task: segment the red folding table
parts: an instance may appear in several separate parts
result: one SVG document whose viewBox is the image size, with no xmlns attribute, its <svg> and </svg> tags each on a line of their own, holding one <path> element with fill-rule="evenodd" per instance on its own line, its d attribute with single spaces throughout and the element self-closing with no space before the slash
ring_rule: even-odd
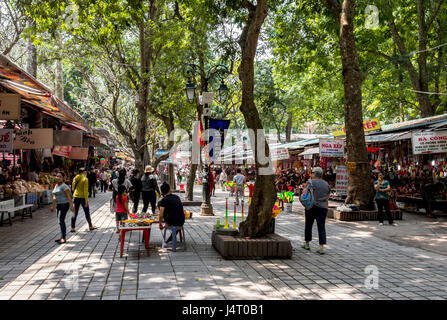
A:
<svg viewBox="0 0 447 320">
<path fill-rule="evenodd" d="M 150 233 L 152 224 L 148 226 L 124 227 L 120 227 L 120 257 L 124 256 L 123 255 L 123 252 L 126 232 L 131 231 L 139 231 L 139 230 L 143 231 L 143 235 L 145 244 L 146 251 L 148 256 L 150 255 L 150 249 L 149 245 L 150 237 Z"/>
</svg>

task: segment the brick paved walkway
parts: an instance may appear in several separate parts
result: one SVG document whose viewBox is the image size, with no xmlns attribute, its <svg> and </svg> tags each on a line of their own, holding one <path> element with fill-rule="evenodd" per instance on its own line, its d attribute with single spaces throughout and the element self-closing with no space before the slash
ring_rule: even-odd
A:
<svg viewBox="0 0 447 320">
<path fill-rule="evenodd" d="M 397 244 L 377 237 L 369 230 L 363 231 L 329 220 L 327 224 L 328 242 L 327 255 L 321 256 L 316 253 L 317 241 L 312 242 L 310 252 L 300 248 L 303 236 L 304 220 L 300 206 L 296 202 L 293 214 L 283 214 L 277 218 L 276 232 L 292 240 L 294 251 L 292 260 L 266 260 L 224 261 L 211 246 L 211 231 L 218 215 L 223 222 L 225 201 L 223 193 L 217 192 L 217 197 L 212 199 L 216 217 L 202 217 L 198 215 L 199 207 L 186 208 L 194 212 L 192 220 L 187 220 L 185 227 L 188 250 L 173 252 L 160 248 L 162 237 L 157 225 L 152 231 L 151 238 L 152 253 L 150 257 L 146 256 L 140 232 L 133 232 L 127 239 L 123 258 L 119 257 L 118 237 L 114 232 L 115 222 L 108 206 L 109 194 L 101 194 L 91 201 L 93 223 L 101 228 L 92 232 L 88 231 L 82 211 L 78 218 L 78 232 L 69 234 L 66 245 L 58 245 L 53 242 L 59 235 L 59 227 L 54 214 L 47 208 L 35 213 L 33 220 L 16 221 L 12 227 L 0 227 L 0 299 L 83 299 L 87 300 L 146 299 L 362 299 L 447 299 L 447 256 Z M 376 265 L 379 272 L 379 289 L 369 289 L 365 287 L 365 266 Z M 200 189 L 195 197 L 200 199 Z"/>
</svg>

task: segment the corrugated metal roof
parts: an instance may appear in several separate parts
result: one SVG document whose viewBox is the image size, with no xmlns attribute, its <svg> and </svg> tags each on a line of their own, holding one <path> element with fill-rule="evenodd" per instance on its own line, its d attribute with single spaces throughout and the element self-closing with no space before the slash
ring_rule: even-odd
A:
<svg viewBox="0 0 447 320">
<path fill-rule="evenodd" d="M 442 115 L 418 119 L 392 124 L 386 125 L 382 125 L 382 131 L 377 133 L 377 134 L 393 132 L 398 131 L 406 131 L 412 129 L 427 127 L 436 124 L 441 123 L 447 121 L 447 113 Z"/>
<path fill-rule="evenodd" d="M 333 135 L 331 134 L 328 135 L 319 137 L 320 138 L 314 138 L 300 141 L 288 143 L 283 145 L 284 148 L 291 149 L 295 149 L 302 148 L 308 145 L 318 144 L 321 137 L 322 138 L 324 139 L 333 138 Z"/>
</svg>

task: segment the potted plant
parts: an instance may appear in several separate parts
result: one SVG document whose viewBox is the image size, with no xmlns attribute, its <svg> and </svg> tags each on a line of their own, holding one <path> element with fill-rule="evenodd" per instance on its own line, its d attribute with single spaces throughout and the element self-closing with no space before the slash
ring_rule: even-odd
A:
<svg viewBox="0 0 447 320">
<path fill-rule="evenodd" d="M 291 213 L 294 200 L 293 198 L 294 196 L 294 192 L 290 191 L 294 188 L 290 187 L 287 187 L 289 188 L 289 191 L 285 191 L 280 194 L 280 199 L 284 202 L 284 206 L 285 210 L 287 213 Z"/>
</svg>

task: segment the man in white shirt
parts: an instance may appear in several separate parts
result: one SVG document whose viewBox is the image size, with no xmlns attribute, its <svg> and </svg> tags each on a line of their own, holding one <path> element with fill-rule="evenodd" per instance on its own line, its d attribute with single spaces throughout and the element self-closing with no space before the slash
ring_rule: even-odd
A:
<svg viewBox="0 0 447 320">
<path fill-rule="evenodd" d="M 225 171 L 226 170 L 222 170 L 222 171 L 219 177 L 219 181 L 221 188 L 222 191 L 224 191 L 224 184 L 227 180 L 227 175 Z"/>
<path fill-rule="evenodd" d="M 235 175 L 233 180 L 235 184 L 236 200 L 236 204 L 239 205 L 239 195 L 242 195 L 243 198 L 244 194 L 244 187 L 246 180 L 244 175 L 242 175 L 241 170 L 242 169 L 237 169 L 237 174 Z"/>
<path fill-rule="evenodd" d="M 108 186 L 108 182 L 109 176 L 107 172 L 103 169 L 102 169 L 100 174 L 101 192 L 107 192 Z"/>
</svg>

